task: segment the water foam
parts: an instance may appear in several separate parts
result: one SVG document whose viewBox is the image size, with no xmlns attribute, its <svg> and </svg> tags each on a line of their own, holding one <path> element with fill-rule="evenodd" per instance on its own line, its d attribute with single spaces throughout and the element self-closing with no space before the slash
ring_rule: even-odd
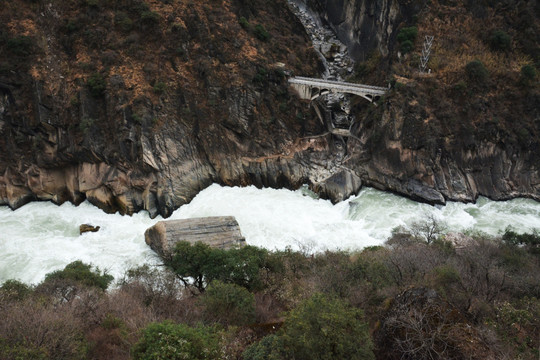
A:
<svg viewBox="0 0 540 360">
<path fill-rule="evenodd" d="M 402 197 L 368 188 L 362 190 L 360 194 L 333 206 L 329 201 L 317 199 L 305 189 L 294 191 L 285 190 L 227 187 L 212 185 L 195 197 L 191 203 L 183 206 L 172 214 L 172 219 L 177 219 L 194 217 L 231 215 L 236 217 L 248 244 L 274 249 L 292 248 L 313 251 L 344 249 L 360 249 L 366 246 L 382 244 L 396 226 L 409 227 L 412 223 L 420 221 L 430 214 L 447 224 L 449 229 L 463 232 L 480 231 L 495 236 L 510 225 L 522 232 L 540 228 L 540 203 L 525 198 L 497 203 L 481 197 L 476 204 L 450 203 L 442 207 L 434 207 L 414 202 Z M 144 242 L 144 231 L 162 218 L 150 219 L 145 211 L 132 216 L 108 215 L 88 203 L 83 203 L 78 208 L 68 203 L 58 207 L 50 203 L 31 203 L 15 211 L 0 206 L 0 282 L 13 278 L 29 283 L 36 283 L 42 280 L 46 273 L 62 268 L 70 262 L 78 259 L 107 270 L 116 278 L 120 278 L 127 269 L 144 263 L 157 264 L 159 260 Z M 78 229 L 83 222 L 101 226 L 100 232 L 79 235 Z"/>
</svg>

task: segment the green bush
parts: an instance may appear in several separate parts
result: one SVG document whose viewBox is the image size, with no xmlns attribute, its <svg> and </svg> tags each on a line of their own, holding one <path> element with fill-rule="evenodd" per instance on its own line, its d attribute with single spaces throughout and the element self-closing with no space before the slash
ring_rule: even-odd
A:
<svg viewBox="0 0 540 360">
<path fill-rule="evenodd" d="M 83 117 L 80 121 L 79 125 L 79 129 L 82 133 L 86 134 L 89 129 L 95 124 L 95 120 L 92 118 L 87 117 Z"/>
<path fill-rule="evenodd" d="M 87 82 L 88 88 L 89 86 L 90 93 L 92 96 L 97 98 L 103 96 L 104 93 L 106 89 L 106 82 L 102 75 L 98 73 L 93 73 L 89 78 Z"/>
<path fill-rule="evenodd" d="M 397 38 L 398 42 L 402 43 L 406 41 L 410 41 L 412 44 L 415 41 L 418 34 L 418 30 L 416 26 L 412 26 L 410 27 L 405 27 L 401 29 L 400 30 L 397 36 Z"/>
<path fill-rule="evenodd" d="M 151 11 L 143 11 L 140 18 L 142 23 L 144 24 L 151 25 L 155 25 L 159 24 L 160 18 L 161 18 L 159 14 L 155 12 Z"/>
<path fill-rule="evenodd" d="M 375 358 L 372 350 L 373 346 L 370 336 L 368 326 L 364 321 L 362 311 L 352 307 L 342 300 L 329 298 L 321 294 L 316 294 L 309 299 L 301 303 L 287 315 L 281 333 L 289 358 L 318 360 L 329 359 L 367 360 Z"/>
<path fill-rule="evenodd" d="M 225 325 L 235 325 L 239 326 L 248 324 L 254 322 L 255 318 L 255 302 L 254 295 L 245 288 L 235 284 L 228 284 L 215 280 L 207 288 L 201 300 L 206 317 L 210 320 L 221 323 Z"/>
<path fill-rule="evenodd" d="M 507 33 L 502 30 L 496 30 L 491 33 L 491 34 L 489 38 L 489 44 L 492 49 L 498 51 L 507 51 L 511 49 L 511 41 L 512 41 L 511 37 Z"/>
<path fill-rule="evenodd" d="M 87 0 L 85 1 L 87 6 L 91 8 L 98 8 L 99 6 L 99 0 Z"/>
<path fill-rule="evenodd" d="M 245 17 L 240 17 L 238 23 L 239 21 L 240 26 L 244 29 L 249 29 L 250 25 L 248 21 Z"/>
<path fill-rule="evenodd" d="M 71 34 L 77 32 L 80 28 L 80 23 L 75 19 L 68 19 L 66 23 L 64 29 L 67 34 Z"/>
<path fill-rule="evenodd" d="M 359 360 L 374 359 L 373 348 L 367 324 L 363 319 L 363 312 L 350 306 L 343 300 L 331 298 L 321 294 L 316 294 L 304 301 L 286 315 L 284 325 L 277 334 L 265 337 L 258 343 L 253 344 L 244 351 L 243 356 L 245 360 L 280 359 L 309 359 L 317 360 L 342 359 Z"/>
<path fill-rule="evenodd" d="M 529 86 L 535 83 L 536 78 L 537 74 L 535 67 L 531 65 L 527 64 L 528 65 L 524 65 L 521 69 L 520 76 L 520 82 L 522 85 Z"/>
<path fill-rule="evenodd" d="M 503 242 L 510 245 L 515 246 L 520 245 L 524 245 L 528 250 L 533 252 L 540 251 L 540 234 L 536 231 L 531 233 L 527 233 L 519 234 L 509 227 L 505 229 L 505 232 L 502 237 Z M 527 139 L 530 135 L 527 130 Z"/>
<path fill-rule="evenodd" d="M 264 85 L 268 80 L 268 72 L 265 68 L 261 67 L 259 67 L 253 79 L 253 81 L 255 84 Z"/>
<path fill-rule="evenodd" d="M 465 71 L 467 75 L 470 80 L 475 81 L 481 83 L 485 82 L 488 78 L 489 77 L 489 73 L 482 62 L 479 60 L 474 60 L 470 62 L 465 66 Z"/>
<path fill-rule="evenodd" d="M 33 41 L 31 37 L 25 36 L 16 36 L 18 37 L 11 38 L 7 40 L 7 46 L 10 51 L 14 54 L 20 56 L 26 56 L 32 53 L 33 47 Z"/>
<path fill-rule="evenodd" d="M 136 360 L 182 360 L 186 359 L 197 360 L 213 360 L 221 358 L 221 351 L 219 334 L 215 328 L 201 326 L 193 327 L 183 324 L 175 324 L 169 321 L 159 323 L 154 323 L 149 325 L 143 330 L 141 340 L 133 347 L 133 358 Z"/>
<path fill-rule="evenodd" d="M 133 27 L 133 22 L 129 16 L 125 13 L 123 12 L 118 12 L 116 13 L 115 14 L 115 23 L 121 30 L 125 32 L 129 32 Z"/>
<path fill-rule="evenodd" d="M 46 275 L 44 283 L 56 280 L 68 280 L 89 287 L 95 287 L 106 290 L 113 279 L 113 277 L 105 272 L 102 273 L 99 269 L 93 270 L 91 266 L 80 261 L 75 261 L 65 266 L 66 267 L 62 270 L 55 271 Z"/>
<path fill-rule="evenodd" d="M 285 346 L 282 337 L 272 334 L 265 337 L 258 342 L 255 343 L 246 348 L 242 354 L 243 360 L 279 360 L 286 359 L 286 355 L 284 351 Z"/>
<path fill-rule="evenodd" d="M 418 29 L 414 26 L 406 27 L 401 29 L 397 35 L 397 39 L 400 44 L 400 51 L 404 54 L 411 52 L 414 48 L 414 43 L 418 33 Z"/>
<path fill-rule="evenodd" d="M 167 87 L 166 83 L 165 83 L 161 81 L 156 81 L 153 87 L 153 91 L 157 94 L 161 95 L 162 94 L 166 91 Z"/>
<path fill-rule="evenodd" d="M 15 280 L 6 280 L 0 288 L 0 299 L 3 299 L 19 301 L 24 299 L 31 293 L 32 289 L 27 285 L 19 281 Z"/>
<path fill-rule="evenodd" d="M 254 28 L 254 33 L 257 38 L 262 41 L 267 41 L 270 39 L 270 35 L 264 27 L 264 26 L 260 24 L 256 24 Z"/>
<path fill-rule="evenodd" d="M 409 40 L 406 40 L 400 43 L 400 51 L 404 54 L 406 54 L 410 52 L 414 49 L 414 45 L 413 42 Z"/>
<path fill-rule="evenodd" d="M 30 359 L 35 360 L 49 360 L 50 358 L 47 354 L 46 350 L 42 348 L 36 347 L 31 344 L 9 344 L 4 340 L 0 337 L 0 359 L 19 360 L 26 360 Z"/>
</svg>

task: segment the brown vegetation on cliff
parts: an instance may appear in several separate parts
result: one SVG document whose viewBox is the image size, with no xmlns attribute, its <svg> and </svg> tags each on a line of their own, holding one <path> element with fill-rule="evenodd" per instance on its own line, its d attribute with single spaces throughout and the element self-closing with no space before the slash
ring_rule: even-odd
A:
<svg viewBox="0 0 540 360">
<path fill-rule="evenodd" d="M 86 198 L 106 210 L 128 213 L 147 208 L 153 217 L 159 213 L 166 215 L 212 182 L 243 184 L 256 182 L 249 173 L 242 173 L 241 156 L 256 157 L 287 153 L 297 137 L 312 126 L 298 121 L 299 107 L 287 90 L 285 72 L 315 72 L 316 57 L 300 24 L 290 12 L 284 0 L 269 3 L 262 1 L 158 1 L 128 0 L 111 3 L 107 1 L 19 1 L 5 3 L 0 13 L 0 53 L 4 54 L 0 66 L 0 175 L 0 201 L 15 208 L 31 200 L 71 201 L 77 203 Z M 296 181 L 275 174 L 258 181 L 260 186 Z"/>
<path fill-rule="evenodd" d="M 478 2 L 456 1 L 430 1 L 412 13 L 413 4 L 399 3 L 402 14 L 392 31 L 389 55 L 385 56 L 375 48 L 368 57 L 357 63 L 354 80 L 364 83 L 379 83 L 386 80 L 393 84 L 393 89 L 376 110 L 359 101 L 354 111 L 359 120 L 356 135 L 365 139 L 367 148 L 354 143 L 349 146 L 349 152 L 355 153 L 348 166 L 357 169 L 364 181 L 377 187 L 393 190 L 423 201 L 436 202 L 447 200 L 474 201 L 480 194 L 495 199 L 506 199 L 518 196 L 540 199 L 540 175 L 538 171 L 540 143 L 540 88 L 536 69 L 540 63 L 540 24 L 537 1 L 522 1 L 517 4 L 511 1 Z M 424 39 L 427 35 L 435 36 L 425 74 L 419 74 L 419 68 Z"/>
</svg>

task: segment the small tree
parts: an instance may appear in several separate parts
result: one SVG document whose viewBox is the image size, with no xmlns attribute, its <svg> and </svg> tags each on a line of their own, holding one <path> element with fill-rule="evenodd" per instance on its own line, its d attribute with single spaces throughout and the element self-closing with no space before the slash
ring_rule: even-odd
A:
<svg viewBox="0 0 540 360">
<path fill-rule="evenodd" d="M 208 284 L 214 280 L 219 280 L 226 283 L 233 283 L 245 287 L 250 290 L 262 287 L 262 282 L 259 273 L 261 269 L 267 265 L 267 251 L 263 249 L 250 246 L 246 246 L 238 249 L 232 249 L 228 250 L 213 248 L 206 244 L 199 242 L 192 245 L 188 242 L 183 241 L 177 243 L 172 258 L 167 263 L 186 287 L 195 287 L 199 292 L 203 292 Z"/>
<path fill-rule="evenodd" d="M 417 27 L 413 26 L 407 27 L 401 29 L 397 35 L 397 39 L 400 44 L 400 51 L 405 54 L 413 50 L 415 41 L 418 33 Z"/>
<path fill-rule="evenodd" d="M 429 244 L 438 239 L 439 235 L 440 237 L 446 229 L 446 225 L 442 222 L 437 219 L 433 214 L 428 214 L 425 220 L 418 222 L 413 223 L 411 226 L 411 233 L 418 239 L 423 239 Z"/>
<path fill-rule="evenodd" d="M 218 359 L 222 356 L 219 334 L 215 328 L 201 326 L 195 327 L 191 327 L 185 324 L 175 324 L 169 321 L 159 323 L 153 323 L 147 326 L 143 331 L 141 339 L 133 348 L 133 358 L 136 360 L 181 360 L 185 359 L 198 360 L 213 360 Z"/>
</svg>

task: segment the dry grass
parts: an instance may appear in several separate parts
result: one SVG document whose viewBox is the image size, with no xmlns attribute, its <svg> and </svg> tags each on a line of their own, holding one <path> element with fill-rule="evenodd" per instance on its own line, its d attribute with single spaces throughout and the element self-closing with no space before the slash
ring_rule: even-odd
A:
<svg viewBox="0 0 540 360">
<path fill-rule="evenodd" d="M 493 51 L 485 41 L 492 30 L 505 27 L 504 19 L 492 9 L 488 9 L 489 13 L 485 19 L 476 18 L 466 9 L 463 1 L 458 1 L 456 6 L 443 6 L 436 1 L 432 1 L 432 5 L 420 19 L 418 26 L 419 31 L 415 50 L 412 54 L 421 55 L 424 38 L 427 34 L 435 36 L 428 67 L 434 74 L 435 78 L 446 84 L 453 84 L 463 77 L 464 68 L 466 64 L 474 60 L 480 60 L 492 75 L 497 76 L 507 75 L 511 73 L 518 73 L 522 66 L 532 62 L 531 58 L 515 49 L 508 53 Z M 409 69 L 397 67 L 396 69 L 400 75 L 411 77 L 416 72 L 416 67 Z M 408 66 L 415 55 L 410 55 Z"/>
</svg>

